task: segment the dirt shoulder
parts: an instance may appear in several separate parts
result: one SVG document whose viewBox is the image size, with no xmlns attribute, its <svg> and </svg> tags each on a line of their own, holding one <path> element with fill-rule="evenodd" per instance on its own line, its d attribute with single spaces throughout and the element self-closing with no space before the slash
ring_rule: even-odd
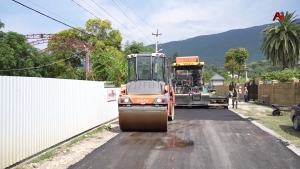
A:
<svg viewBox="0 0 300 169">
<path fill-rule="evenodd" d="M 59 169 L 65 169 L 79 161 L 94 150 L 104 144 L 112 138 L 118 134 L 118 119 L 107 124 L 103 125 L 96 129 L 92 131 L 88 132 L 83 135 L 71 140 L 68 142 L 55 148 L 52 150 L 48 151 L 42 155 L 17 166 L 16 169 L 54 169 L 52 168 Z"/>
<path fill-rule="evenodd" d="M 259 105 L 252 102 L 252 103 L 239 102 L 238 104 L 238 108 L 232 108 L 231 99 L 230 102 L 229 109 L 244 118 L 249 119 L 252 123 L 275 137 L 285 145 L 299 156 L 300 156 L 300 132 L 294 130 L 292 121 L 290 119 L 290 113 L 288 112 L 284 112 L 282 116 L 273 116 L 272 113 L 273 109 L 270 107 L 263 105 Z"/>
</svg>

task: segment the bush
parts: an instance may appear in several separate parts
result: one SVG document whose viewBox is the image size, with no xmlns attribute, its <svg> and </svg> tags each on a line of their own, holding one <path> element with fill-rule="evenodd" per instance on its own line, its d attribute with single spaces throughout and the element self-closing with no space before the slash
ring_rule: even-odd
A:
<svg viewBox="0 0 300 169">
<path fill-rule="evenodd" d="M 300 70 L 298 69 L 284 69 L 286 70 L 279 71 L 275 71 L 266 73 L 260 76 L 260 78 L 262 81 L 266 81 L 277 80 L 281 82 L 287 82 L 291 81 L 293 77 L 300 79 Z"/>
</svg>

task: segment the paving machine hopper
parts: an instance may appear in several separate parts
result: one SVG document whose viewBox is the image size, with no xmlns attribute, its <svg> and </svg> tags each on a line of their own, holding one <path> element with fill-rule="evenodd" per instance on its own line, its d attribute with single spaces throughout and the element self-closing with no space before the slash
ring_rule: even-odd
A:
<svg viewBox="0 0 300 169">
<path fill-rule="evenodd" d="M 170 82 L 171 66 L 169 65 L 170 61 L 166 55 L 162 53 L 142 53 L 138 54 L 131 54 L 127 56 L 128 64 L 128 84 L 121 86 L 118 102 L 119 116 L 119 126 L 122 131 L 167 131 L 168 121 L 174 119 L 174 104 L 175 99 L 174 92 L 172 85 Z"/>
<path fill-rule="evenodd" d="M 203 106 L 208 108 L 213 106 L 217 106 L 228 107 L 228 97 L 213 97 L 208 93 L 204 91 L 204 62 L 199 62 L 199 56 L 184 56 L 176 58 L 176 63 L 172 63 L 173 73 L 173 77 L 172 82 L 175 88 L 174 90 L 175 94 L 176 106 L 185 106 L 189 107 L 196 106 Z"/>
</svg>

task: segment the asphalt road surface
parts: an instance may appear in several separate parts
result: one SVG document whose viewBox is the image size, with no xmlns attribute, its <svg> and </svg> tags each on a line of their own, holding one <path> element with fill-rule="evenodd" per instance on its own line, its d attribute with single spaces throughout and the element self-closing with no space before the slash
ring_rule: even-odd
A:
<svg viewBox="0 0 300 169">
<path fill-rule="evenodd" d="M 175 120 L 169 123 L 168 133 L 137 132 L 122 132 L 102 146 L 96 149 L 79 162 L 69 167 L 71 169 L 107 169 L 111 168 L 124 169 L 257 169 L 300 169 L 300 157 L 283 145 L 280 141 L 229 110 L 223 109 L 176 109 L 175 114 Z"/>
</svg>

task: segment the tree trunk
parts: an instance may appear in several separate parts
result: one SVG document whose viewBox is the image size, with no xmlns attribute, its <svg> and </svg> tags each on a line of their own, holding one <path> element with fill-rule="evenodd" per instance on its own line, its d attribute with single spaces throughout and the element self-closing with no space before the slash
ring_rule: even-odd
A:
<svg viewBox="0 0 300 169">
<path fill-rule="evenodd" d="M 240 66 L 238 66 L 238 83 L 240 83 Z"/>
<path fill-rule="evenodd" d="M 233 68 L 231 72 L 232 76 L 232 83 L 234 80 L 234 75 Z"/>
<path fill-rule="evenodd" d="M 287 56 L 286 52 L 284 52 L 282 62 L 283 70 L 286 68 L 288 68 L 288 58 L 286 58 Z"/>
</svg>

